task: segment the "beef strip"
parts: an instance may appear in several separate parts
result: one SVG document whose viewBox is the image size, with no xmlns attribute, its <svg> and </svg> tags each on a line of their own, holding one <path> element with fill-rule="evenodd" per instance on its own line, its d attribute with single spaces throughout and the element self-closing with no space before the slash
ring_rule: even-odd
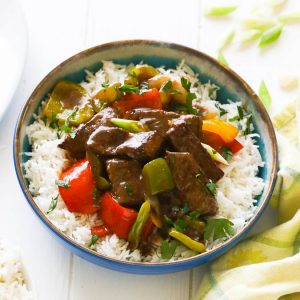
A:
<svg viewBox="0 0 300 300">
<path fill-rule="evenodd" d="M 191 130 L 197 137 L 201 138 L 202 119 L 201 118 L 200 116 L 194 115 L 188 114 L 190 115 L 182 115 L 178 118 L 171 120 L 172 124 L 176 124 L 177 125 L 181 124 L 185 124 L 189 130 Z"/>
<path fill-rule="evenodd" d="M 106 156 L 127 156 L 133 159 L 143 161 L 154 158 L 158 154 L 161 149 L 162 144 L 164 139 L 160 134 L 154 131 L 143 132 L 134 134 L 126 131 L 120 128 L 112 127 L 100 126 L 92 133 L 87 142 L 87 149 L 91 150 L 98 154 Z"/>
<path fill-rule="evenodd" d="M 117 150 L 119 146 L 131 137 L 131 135 L 129 132 L 117 127 L 100 126 L 89 136 L 87 143 L 87 149 L 92 151 L 98 154 L 106 156 L 110 156 L 119 155 L 119 153 Z"/>
<path fill-rule="evenodd" d="M 173 177 L 175 184 L 182 202 L 187 203 L 191 210 L 199 210 L 201 213 L 209 215 L 215 215 L 218 210 L 218 206 L 217 202 L 215 198 L 207 188 L 206 185 L 209 181 L 208 177 L 206 177 L 204 172 L 191 154 L 186 152 L 168 152 L 167 150 L 166 158 L 170 167 Z"/>
<path fill-rule="evenodd" d="M 112 126 L 114 125 L 110 122 L 110 118 L 117 117 L 116 113 L 111 107 L 107 107 L 98 113 L 90 120 L 86 124 L 81 124 L 75 132 L 76 134 L 74 138 L 69 137 L 71 136 L 66 137 L 64 141 L 58 146 L 61 148 L 67 150 L 73 155 L 77 157 L 83 154 L 86 150 L 86 143 L 92 133 L 101 125 L 106 126 Z"/>
<path fill-rule="evenodd" d="M 117 197 L 118 202 L 123 205 L 130 206 L 135 206 L 141 204 L 144 200 L 144 193 L 142 181 L 141 176 L 142 169 L 140 165 L 137 161 L 133 160 L 115 159 L 111 159 L 106 161 L 107 170 L 109 178 L 112 184 L 112 189 L 114 193 Z"/>
<path fill-rule="evenodd" d="M 169 128 L 169 121 L 170 119 L 179 117 L 179 114 L 178 114 L 174 112 L 169 112 L 162 110 L 156 109 L 139 108 L 128 111 L 125 115 L 125 118 L 133 120 L 137 120 L 146 125 L 147 125 L 150 130 L 154 130 L 164 135 Z"/>
<path fill-rule="evenodd" d="M 188 152 L 192 154 L 197 162 L 208 178 L 215 182 L 219 180 L 224 174 L 222 170 L 218 168 L 213 160 L 208 153 L 204 148 L 201 143 L 200 139 L 187 127 L 185 123 L 178 122 L 180 123 L 175 124 L 168 130 L 167 135 L 169 140 L 175 149 L 180 152 Z"/>
<path fill-rule="evenodd" d="M 202 120 L 200 116 L 188 114 L 189 115 L 181 115 L 175 112 L 153 109 L 138 108 L 127 112 L 124 117 L 128 119 L 141 121 L 142 123 L 147 125 L 150 130 L 156 130 L 162 134 L 165 135 L 168 129 L 174 124 L 180 124 L 184 123 L 196 136 L 200 136 L 202 124 Z"/>
</svg>

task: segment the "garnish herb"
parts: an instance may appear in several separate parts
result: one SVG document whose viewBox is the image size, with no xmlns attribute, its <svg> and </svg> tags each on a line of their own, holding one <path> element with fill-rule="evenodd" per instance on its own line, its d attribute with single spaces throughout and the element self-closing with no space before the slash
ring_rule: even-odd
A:
<svg viewBox="0 0 300 300">
<path fill-rule="evenodd" d="M 186 79 L 187 78 L 181 77 L 181 84 L 186 91 L 189 92 L 190 92 L 191 82 Z"/>
<path fill-rule="evenodd" d="M 99 238 L 98 235 L 94 234 L 93 234 L 90 242 L 88 246 L 90 248 L 95 245 Z"/>
<path fill-rule="evenodd" d="M 76 106 L 72 112 L 67 118 L 64 124 L 58 128 L 58 132 L 64 132 L 68 134 L 72 139 L 74 139 L 76 135 L 76 132 L 72 130 L 69 123 L 71 118 L 74 118 L 79 109 L 77 106 Z"/>
<path fill-rule="evenodd" d="M 164 215 L 164 219 L 165 223 L 171 226 L 173 226 L 173 221 L 166 215 Z"/>
<path fill-rule="evenodd" d="M 190 209 L 187 203 L 185 202 L 183 207 L 180 209 L 183 214 L 187 214 L 190 210 Z"/>
<path fill-rule="evenodd" d="M 216 103 L 215 106 L 219 111 L 220 117 L 222 117 L 222 116 L 227 114 L 228 112 L 228 111 L 221 107 L 219 103 Z"/>
<path fill-rule="evenodd" d="M 201 212 L 197 210 L 193 211 L 189 214 L 189 215 L 192 221 L 193 220 L 198 220 L 201 215 Z"/>
<path fill-rule="evenodd" d="M 238 114 L 240 120 L 242 120 L 244 117 L 244 112 L 242 107 L 241 106 L 237 106 Z"/>
<path fill-rule="evenodd" d="M 132 94 L 133 93 L 139 94 L 139 88 L 129 84 L 125 84 L 119 88 L 119 91 L 126 93 Z"/>
<path fill-rule="evenodd" d="M 167 93 L 172 87 L 172 81 L 170 80 L 163 86 L 162 90 Z"/>
<path fill-rule="evenodd" d="M 200 113 L 199 109 L 194 108 L 193 105 L 193 100 L 197 98 L 195 93 L 190 93 L 187 95 L 186 102 L 187 112 L 192 114 L 199 115 Z"/>
<path fill-rule="evenodd" d="M 148 87 L 148 83 L 146 82 L 142 82 L 140 85 L 140 89 L 142 89 L 146 90 L 150 87 Z"/>
<path fill-rule="evenodd" d="M 170 259 L 174 254 L 177 247 L 177 242 L 174 240 L 170 241 L 166 240 L 163 240 L 161 243 L 160 249 L 161 251 L 161 258 L 164 259 Z"/>
<path fill-rule="evenodd" d="M 52 112 L 52 115 L 51 120 L 49 124 L 49 128 L 50 127 L 53 129 L 57 129 L 58 127 L 58 120 L 56 116 L 57 115 Z"/>
<path fill-rule="evenodd" d="M 218 6 L 207 8 L 205 11 L 205 15 L 207 16 L 211 16 L 215 17 L 228 15 L 235 11 L 238 7 L 239 6 L 233 5 L 231 6 Z"/>
<path fill-rule="evenodd" d="M 184 232 L 186 230 L 187 226 L 187 225 L 185 221 L 181 219 L 177 219 L 174 223 L 174 225 L 173 223 L 175 229 L 180 232 Z"/>
<path fill-rule="evenodd" d="M 53 211 L 56 207 L 58 202 L 58 197 L 60 195 L 57 195 L 57 196 L 52 198 L 51 202 L 47 211 L 46 214 L 48 214 Z"/>
<path fill-rule="evenodd" d="M 260 84 L 259 91 L 259 96 L 261 100 L 265 106 L 267 110 L 269 110 L 271 103 L 272 100 L 266 85 L 264 81 L 262 80 Z"/>
<path fill-rule="evenodd" d="M 124 187 L 125 190 L 128 196 L 131 196 L 129 197 L 133 196 L 133 190 L 129 183 L 127 182 L 125 182 Z"/>
<path fill-rule="evenodd" d="M 261 48 L 266 46 L 276 41 L 280 36 L 282 32 L 283 26 L 283 24 L 281 23 L 265 31 L 262 36 L 259 43 L 258 47 Z"/>
<path fill-rule="evenodd" d="M 222 155 L 227 161 L 231 159 L 233 155 L 232 150 L 230 147 L 226 146 L 223 146 L 219 149 L 221 149 L 223 153 L 222 154 Z"/>
<path fill-rule="evenodd" d="M 97 200 L 98 192 L 97 188 L 95 186 L 94 188 L 92 197 L 95 202 Z"/>
<path fill-rule="evenodd" d="M 250 114 L 247 116 L 246 127 L 243 133 L 245 135 L 247 135 L 251 133 L 252 116 L 252 115 L 253 114 Z"/>
<path fill-rule="evenodd" d="M 216 195 L 217 191 L 217 184 L 211 181 L 211 180 L 207 183 L 206 184 L 206 188 L 208 192 L 214 196 Z"/>
<path fill-rule="evenodd" d="M 60 187 L 69 188 L 70 188 L 69 180 L 55 180 L 55 184 Z"/>
<path fill-rule="evenodd" d="M 233 223 L 227 219 L 223 218 L 218 219 L 210 218 L 212 219 L 208 219 L 207 223 L 204 229 L 204 239 L 207 240 L 211 239 L 214 240 L 234 235 L 235 231 L 233 225 Z"/>
</svg>

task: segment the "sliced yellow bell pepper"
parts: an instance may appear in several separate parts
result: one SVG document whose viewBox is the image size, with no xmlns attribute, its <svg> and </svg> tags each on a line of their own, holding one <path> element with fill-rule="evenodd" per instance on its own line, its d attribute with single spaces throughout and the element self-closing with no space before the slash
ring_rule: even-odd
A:
<svg viewBox="0 0 300 300">
<path fill-rule="evenodd" d="M 176 239 L 186 246 L 187 247 L 196 252 L 200 253 L 205 252 L 205 245 L 192 239 L 186 235 L 180 232 L 173 228 L 171 228 L 170 232 L 169 230 L 169 235 Z"/>
<path fill-rule="evenodd" d="M 235 139 L 239 132 L 238 128 L 222 120 L 216 119 L 211 119 L 209 120 L 203 120 L 202 130 L 205 131 L 214 133 L 218 135 L 222 138 L 225 143 L 229 143 L 233 141 Z"/>
</svg>

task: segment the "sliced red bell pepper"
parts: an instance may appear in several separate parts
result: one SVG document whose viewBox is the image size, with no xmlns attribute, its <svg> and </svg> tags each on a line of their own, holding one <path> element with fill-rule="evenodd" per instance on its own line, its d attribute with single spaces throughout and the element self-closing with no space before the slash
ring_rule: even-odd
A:
<svg viewBox="0 0 300 300">
<path fill-rule="evenodd" d="M 103 196 L 101 206 L 99 213 L 102 220 L 107 228 L 113 233 L 114 233 L 121 238 L 127 239 L 127 238 L 132 226 L 136 219 L 138 213 L 134 209 L 126 208 L 117 203 L 114 199 L 111 193 L 107 192 Z"/>
<path fill-rule="evenodd" d="M 234 154 L 241 150 L 242 148 L 243 150 L 243 146 L 239 141 L 238 142 L 235 138 L 232 142 L 225 145 L 226 146 L 230 148 L 231 148 L 233 154 Z"/>
<path fill-rule="evenodd" d="M 101 218 L 104 223 L 104 225 L 111 233 L 115 233 L 118 237 L 122 238 L 127 239 L 130 231 L 136 219 L 138 214 L 134 209 L 126 208 L 117 203 L 112 194 L 107 191 L 103 196 L 101 206 L 99 213 Z M 153 222 L 149 219 L 146 224 L 143 230 L 142 235 L 142 240 L 146 239 L 148 235 L 150 235 L 153 229 Z"/>
<path fill-rule="evenodd" d="M 59 192 L 65 203 L 67 207 L 70 212 L 76 212 L 84 214 L 89 214 L 95 212 L 98 208 L 94 206 L 94 201 L 93 196 L 95 188 L 95 182 L 92 173 L 90 163 L 85 159 L 84 159 L 74 164 L 66 171 L 61 174 L 60 179 L 58 183 L 59 187 Z"/>
<path fill-rule="evenodd" d="M 139 108 L 144 107 L 142 108 L 162 109 L 162 103 L 160 97 L 159 91 L 155 88 L 146 91 L 140 95 L 134 93 L 130 94 L 127 94 L 122 97 L 121 100 L 118 100 L 113 103 L 113 108 L 117 109 L 120 115 L 124 115 L 125 111 L 131 110 L 135 108 Z"/>
<path fill-rule="evenodd" d="M 99 237 L 104 237 L 109 234 L 110 234 L 110 232 L 106 226 L 102 225 L 97 225 L 99 226 L 95 226 L 91 227 L 91 234 L 93 235 L 97 235 Z"/>
<path fill-rule="evenodd" d="M 203 141 L 204 143 L 209 145 L 212 147 L 218 152 L 222 154 L 223 152 L 222 147 L 227 147 L 231 148 L 233 154 L 237 153 L 239 151 L 243 148 L 243 145 L 235 139 L 231 142 L 229 143 L 225 143 L 221 137 L 217 134 L 212 132 L 206 131 L 202 131 Z"/>
</svg>

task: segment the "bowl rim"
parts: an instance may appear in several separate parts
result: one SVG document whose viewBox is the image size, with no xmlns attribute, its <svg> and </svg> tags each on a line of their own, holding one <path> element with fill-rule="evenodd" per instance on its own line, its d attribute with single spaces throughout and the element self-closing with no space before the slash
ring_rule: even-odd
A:
<svg viewBox="0 0 300 300">
<path fill-rule="evenodd" d="M 275 132 L 270 118 L 263 104 L 259 98 L 249 85 L 235 72 L 229 67 L 221 63 L 207 54 L 195 49 L 175 43 L 156 40 L 140 39 L 134 39 L 132 40 L 123 40 L 106 43 L 89 48 L 77 53 L 56 66 L 41 80 L 23 106 L 17 121 L 13 141 L 13 156 L 15 169 L 18 180 L 23 193 L 28 202 L 38 216 L 50 230 L 65 242 L 76 248 L 82 253 L 88 254 L 96 259 L 100 259 L 123 265 L 146 268 L 168 266 L 183 266 L 193 262 L 200 264 L 209 260 L 209 256 L 213 257 L 223 253 L 229 248 L 233 247 L 253 226 L 257 222 L 267 205 L 274 189 L 277 177 L 278 165 L 278 150 Z M 258 109 L 267 127 L 267 131 L 270 137 L 272 148 L 271 154 L 273 159 L 272 164 L 272 168 L 270 174 L 269 184 L 266 188 L 265 197 L 260 199 L 260 204 L 247 224 L 236 234 L 214 249 L 194 256 L 174 261 L 152 262 L 143 262 L 125 261 L 107 256 L 103 255 L 80 244 L 65 234 L 52 223 L 38 206 L 26 185 L 21 166 L 20 157 L 21 150 L 20 139 L 20 133 L 23 121 L 30 103 L 36 96 L 39 91 L 48 80 L 66 65 L 80 59 L 93 53 L 114 47 L 127 46 L 132 45 L 157 45 L 177 50 L 206 60 L 218 68 L 222 70 L 246 90 L 254 104 Z"/>
</svg>

